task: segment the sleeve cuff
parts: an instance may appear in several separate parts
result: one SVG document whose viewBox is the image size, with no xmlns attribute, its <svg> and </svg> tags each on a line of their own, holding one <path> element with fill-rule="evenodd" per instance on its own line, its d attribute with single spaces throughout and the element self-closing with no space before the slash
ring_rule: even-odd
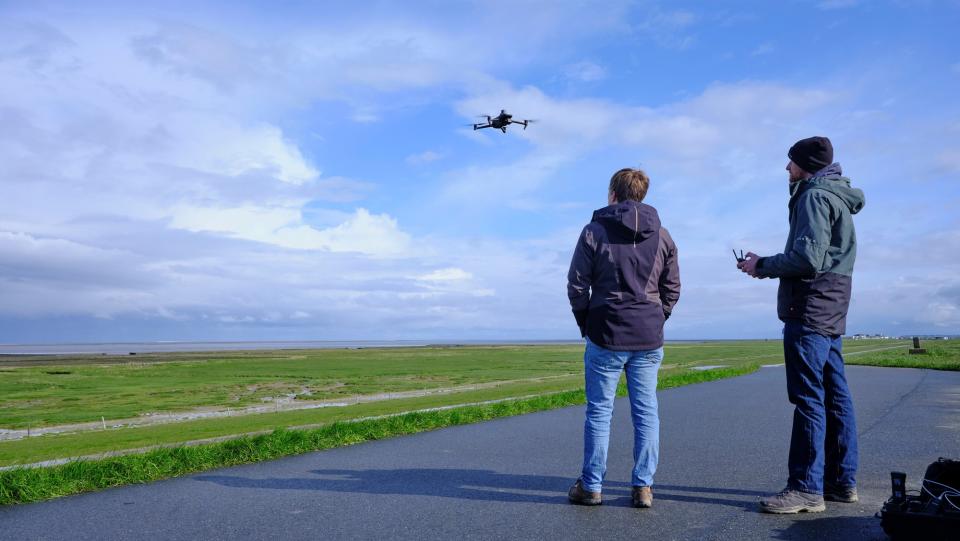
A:
<svg viewBox="0 0 960 541">
<path fill-rule="evenodd" d="M 585 336 L 587 320 L 588 318 L 589 308 L 585 309 L 579 310 L 574 310 L 573 313 L 576 320 L 578 326 L 581 332 L 581 336 Z"/>
<path fill-rule="evenodd" d="M 760 257 L 757 261 L 756 267 L 755 267 L 757 275 L 761 277 L 767 277 L 769 276 L 765 270 L 764 266 L 766 257 Z"/>
</svg>

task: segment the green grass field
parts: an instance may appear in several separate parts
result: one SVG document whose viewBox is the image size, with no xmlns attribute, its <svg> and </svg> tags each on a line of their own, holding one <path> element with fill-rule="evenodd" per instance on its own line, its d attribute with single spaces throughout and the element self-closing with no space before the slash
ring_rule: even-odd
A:
<svg viewBox="0 0 960 541">
<path fill-rule="evenodd" d="M 296 394 L 303 400 L 340 399 L 348 401 L 352 396 L 497 383 L 487 388 L 354 404 L 349 406 L 276 412 L 112 429 L 46 435 L 0 442 L 0 466 L 133 449 L 289 427 L 317 425 L 400 412 L 582 389 L 582 346 L 487 346 L 340 350 L 241 352 L 138 355 L 136 359 L 111 357 L 9 358 L 0 361 L 0 429 L 19 429 L 139 417 L 147 413 L 190 411 L 197 408 L 226 409 L 261 403 L 264 398 Z M 678 343 L 667 345 L 661 379 L 689 373 L 692 367 L 705 365 L 731 367 L 781 362 L 780 341 L 763 341 Z M 894 351 L 885 349 L 902 343 L 872 340 L 847 343 L 847 353 L 881 350 L 863 355 L 868 358 Z"/>
<path fill-rule="evenodd" d="M 180 411 L 204 407 L 237 407 L 262 403 L 264 399 L 293 395 L 314 400 L 346 398 L 351 396 L 448 387 L 466 384 L 523 379 L 577 373 L 573 348 L 543 346 L 536 348 L 506 347 L 476 348 L 417 348 L 252 352 L 192 354 L 150 354 L 137 356 L 134 362 L 102 364 L 99 357 L 64 358 L 70 364 L 0 368 L 0 428 L 36 427 L 108 419 L 130 418 L 146 413 Z"/>
<path fill-rule="evenodd" d="M 929 340 L 922 343 L 922 347 L 927 350 L 926 354 L 917 355 L 909 354 L 908 350 L 912 347 L 912 342 L 904 347 L 881 351 L 862 356 L 852 356 L 845 360 L 847 364 L 908 368 L 923 368 L 943 370 L 960 370 L 960 340 L 938 341 Z"/>
<path fill-rule="evenodd" d="M 187 411 L 199 408 L 234 408 L 257 404 L 275 397 L 295 395 L 304 400 L 344 399 L 359 395 L 445 388 L 462 385 L 581 374 L 582 346 L 504 346 L 498 347 L 397 348 L 389 349 L 235 352 L 196 354 L 147 354 L 131 358 L 69 357 L 59 359 L 0 359 L 0 428 L 24 428 L 137 417 L 147 413 Z M 781 356 L 779 341 L 686 343 L 668 346 L 665 365 L 679 367 L 707 364 L 731 365 L 751 361 L 774 362 Z"/>
<path fill-rule="evenodd" d="M 264 399 L 293 395 L 306 400 L 343 399 L 359 395 L 445 388 L 462 385 L 582 374 L 582 346 L 504 346 L 500 347 L 460 347 L 207 353 L 203 354 L 146 354 L 133 358 L 65 357 L 58 363 L 50 359 L 0 359 L 0 428 L 26 428 L 136 417 L 148 413 L 184 411 L 200 408 L 233 408 L 263 403 Z M 665 364 L 681 367 L 703 364 L 735 364 L 750 361 L 774 361 L 781 355 L 779 342 L 754 342 L 704 343 L 668 346 Z"/>
<path fill-rule="evenodd" d="M 235 408 L 280 395 L 296 395 L 300 400 L 339 399 L 377 394 L 460 387 L 449 392 L 363 402 L 341 407 L 274 412 L 123 428 L 38 436 L 0 442 L 0 467 L 111 452 L 134 453 L 40 468 L 15 468 L 0 472 L 0 505 L 31 502 L 113 486 L 150 481 L 210 469 L 501 417 L 583 403 L 581 346 L 500 346 L 249 352 L 143 355 L 134 360 L 114 357 L 5 358 L 0 361 L 1 429 L 95 421 L 102 415 L 117 418 L 159 412 Z M 746 374 L 763 365 L 783 362 L 780 341 L 668 343 L 658 385 L 660 389 Z M 847 364 L 960 370 L 960 342 L 925 342 L 928 355 L 907 355 L 908 341 L 866 340 L 845 342 Z M 229 440 L 184 446 L 185 442 L 224 437 Z M 482 388 L 461 388 L 480 383 Z"/>
<path fill-rule="evenodd" d="M 372 419 L 326 424 L 318 428 L 289 430 L 280 427 L 268 433 L 194 446 L 180 446 L 159 448 L 144 452 L 95 460 L 74 461 L 54 466 L 0 470 L 0 505 L 34 502 L 62 496 L 133 483 L 142 483 L 221 467 L 273 459 L 286 456 L 441 428 L 581 404 L 586 400 L 582 390 L 552 393 L 492 403 L 456 407 L 437 411 L 413 412 Z M 757 364 L 672 374 L 659 378 L 658 387 L 665 388 L 743 375 L 757 369 Z M 622 385 L 617 391 L 622 397 L 627 391 Z"/>
</svg>

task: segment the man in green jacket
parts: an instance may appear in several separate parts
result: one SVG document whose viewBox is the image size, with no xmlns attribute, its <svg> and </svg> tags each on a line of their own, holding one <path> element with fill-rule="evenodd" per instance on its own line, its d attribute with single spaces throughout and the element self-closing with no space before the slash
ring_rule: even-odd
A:
<svg viewBox="0 0 960 541">
<path fill-rule="evenodd" d="M 863 191 L 851 187 L 849 179 L 843 177 L 839 163 L 833 163 L 833 146 L 827 137 L 812 137 L 796 142 L 789 151 L 789 232 L 784 253 L 762 258 L 751 252 L 737 265 L 744 273 L 757 278 L 779 278 L 778 316 L 784 323 L 783 337 L 788 396 L 795 407 L 789 459 L 789 477 L 785 490 L 761 501 L 761 510 L 772 513 L 818 512 L 825 509 L 824 500 L 849 503 L 858 501 L 855 476 L 858 465 L 858 448 L 853 404 L 845 376 L 842 354 L 842 336 L 845 332 L 856 252 L 856 239 L 853 216 L 864 207 Z"/>
</svg>

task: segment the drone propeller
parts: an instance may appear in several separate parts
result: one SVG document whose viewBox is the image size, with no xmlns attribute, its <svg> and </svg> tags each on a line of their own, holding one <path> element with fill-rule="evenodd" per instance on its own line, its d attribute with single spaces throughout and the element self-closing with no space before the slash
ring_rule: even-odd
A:
<svg viewBox="0 0 960 541">
<path fill-rule="evenodd" d="M 524 120 L 511 120 L 510 122 L 514 124 L 517 124 L 522 125 L 525 131 L 528 125 L 528 124 L 536 122 L 536 120 L 528 119 Z"/>
</svg>

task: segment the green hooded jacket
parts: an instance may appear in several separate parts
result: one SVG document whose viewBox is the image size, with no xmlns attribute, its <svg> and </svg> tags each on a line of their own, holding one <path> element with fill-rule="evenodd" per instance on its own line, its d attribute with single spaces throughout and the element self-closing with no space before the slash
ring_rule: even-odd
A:
<svg viewBox="0 0 960 541">
<path fill-rule="evenodd" d="M 760 277 L 781 278 L 778 293 L 778 315 L 781 320 L 798 319 L 805 325 L 824 335 L 837 336 L 846 332 L 846 318 L 852 287 L 852 277 L 856 255 L 856 235 L 852 216 L 864 208 L 865 198 L 862 190 L 851 187 L 849 179 L 842 176 L 840 165 L 836 163 L 820 171 L 815 177 L 790 184 L 791 197 L 788 205 L 790 228 L 784 252 L 758 261 L 757 272 Z"/>
</svg>

